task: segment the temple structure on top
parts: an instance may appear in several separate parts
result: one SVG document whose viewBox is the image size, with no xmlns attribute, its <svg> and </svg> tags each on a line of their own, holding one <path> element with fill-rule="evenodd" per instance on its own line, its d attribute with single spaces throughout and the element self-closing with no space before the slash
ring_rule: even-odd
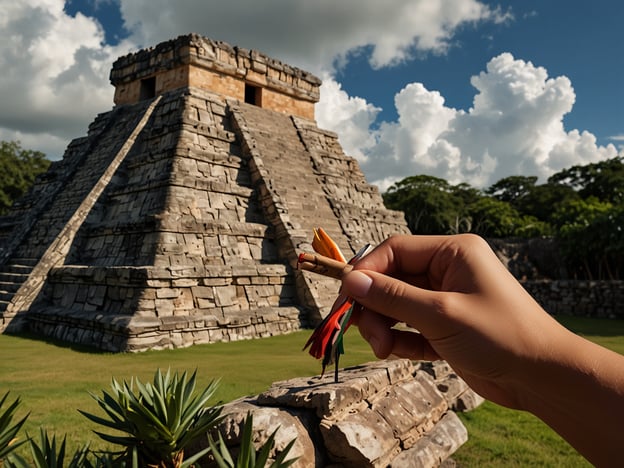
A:
<svg viewBox="0 0 624 468">
<path fill-rule="evenodd" d="M 118 105 L 135 103 L 145 99 L 149 99 L 171 90 L 190 87 L 209 90 L 222 96 L 258 106 L 263 108 L 314 120 L 314 105 L 319 99 L 320 80 L 312 74 L 270 58 L 256 51 L 233 47 L 223 42 L 217 42 L 198 36 L 190 35 L 120 58 L 114 64 L 109 78 L 115 89 L 114 103 Z"/>
<path fill-rule="evenodd" d="M 338 290 L 338 282 L 292 268 L 299 252 L 311 250 L 312 228 L 321 226 L 338 242 L 347 256 L 369 241 L 376 243 L 393 234 L 409 232 L 402 214 L 385 209 L 377 188 L 368 184 L 355 159 L 343 154 L 336 134 L 316 127 L 313 108 L 319 97 L 320 80 L 313 75 L 256 52 L 190 34 L 120 58 L 114 63 L 110 78 L 115 89 L 114 108 L 94 118 L 86 136 L 72 140 L 65 153 L 0 222 L 0 331 L 26 331 L 112 351 L 136 351 L 269 336 L 313 325 L 326 314 Z"/>
</svg>

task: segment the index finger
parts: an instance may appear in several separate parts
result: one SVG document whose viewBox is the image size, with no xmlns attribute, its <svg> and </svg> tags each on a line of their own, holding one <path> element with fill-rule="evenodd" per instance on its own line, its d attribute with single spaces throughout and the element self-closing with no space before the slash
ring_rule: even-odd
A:
<svg viewBox="0 0 624 468">
<path fill-rule="evenodd" d="M 397 235 L 389 238 L 380 244 L 367 255 L 355 264 L 354 269 L 375 271 L 421 287 L 430 287 L 428 283 L 431 277 L 439 278 L 445 273 L 438 270 L 441 263 L 433 260 L 442 252 L 449 251 L 456 251 L 457 247 L 452 246 L 452 236 L 429 236 Z"/>
</svg>

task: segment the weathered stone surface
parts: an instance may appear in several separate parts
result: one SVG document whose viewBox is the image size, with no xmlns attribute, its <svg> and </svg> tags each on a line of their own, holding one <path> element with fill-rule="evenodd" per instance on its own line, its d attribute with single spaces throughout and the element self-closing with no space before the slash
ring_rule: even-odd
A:
<svg viewBox="0 0 624 468">
<path fill-rule="evenodd" d="M 388 465 L 393 468 L 411 468 L 434 467 L 439 466 L 468 439 L 467 431 L 455 413 L 449 411 L 437 422 L 430 432 L 426 433 L 413 446 L 397 455 Z"/>
<path fill-rule="evenodd" d="M 295 466 L 317 466 L 316 461 L 315 446 L 312 439 L 308 437 L 301 437 L 300 434 L 307 434 L 309 425 L 304 416 L 287 408 L 257 406 L 250 400 L 245 399 L 228 404 L 225 410 L 226 416 L 220 425 L 219 430 L 224 438 L 231 447 L 239 445 L 245 418 L 249 414 L 253 414 L 254 428 L 254 443 L 261 447 L 272 433 L 277 430 L 275 437 L 275 447 L 274 452 L 281 452 L 294 438 L 296 441 L 289 453 L 289 458 L 300 458 L 301 462 L 306 459 L 305 463 L 298 462 Z"/>
<path fill-rule="evenodd" d="M 113 83 L 132 95 L 134 86 L 152 86 L 150 75 L 155 77 L 155 97 L 140 94 L 98 117 L 90 127 L 87 137 L 71 143 L 62 161 L 53 165 L 0 227 L 0 284 L 10 285 L 0 293 L 0 329 L 23 329 L 116 351 L 185 346 L 199 343 L 269 336 L 288 332 L 317 323 L 327 313 L 338 290 L 337 281 L 293 269 L 299 252 L 309 250 L 313 227 L 324 226 L 349 256 L 367 241 L 378 242 L 392 234 L 408 232 L 403 216 L 385 209 L 378 191 L 367 184 L 356 162 L 343 154 L 335 134 L 321 130 L 296 106 L 299 101 L 312 105 L 320 83 L 314 76 L 256 54 L 191 34 L 118 60 L 111 75 Z M 199 66 L 208 71 L 228 74 L 227 84 L 237 93 L 251 80 L 267 94 L 254 105 L 216 85 L 205 75 L 189 76 L 189 82 L 175 78 L 180 66 L 188 66 L 186 73 Z M 103 317 L 135 317 L 142 319 L 116 331 L 113 340 L 106 339 L 112 333 Z M 284 92 L 290 97 L 281 103 L 268 92 Z M 262 73 L 272 77 L 270 86 L 263 82 Z M 265 98 L 281 108 L 265 107 Z M 142 325 L 149 316 L 153 319 L 146 329 Z"/>
<path fill-rule="evenodd" d="M 188 34 L 120 58 L 114 64 L 109 78 L 115 87 L 114 103 L 119 104 L 133 103 L 148 96 L 183 87 L 194 87 L 212 90 L 216 93 L 243 101 L 254 100 L 261 102 L 263 107 L 313 119 L 313 104 L 318 101 L 321 81 L 310 73 L 272 59 L 257 51 L 251 51 L 193 34 Z M 197 112 L 188 113 L 203 122 L 212 122 L 212 116 L 202 111 L 214 106 L 200 106 Z M 205 131 L 210 131 L 212 127 L 206 127 Z"/>
<path fill-rule="evenodd" d="M 621 306 L 624 300 L 624 280 L 570 280 L 571 274 L 567 269 L 559 254 L 559 249 L 555 240 L 550 238 L 536 238 L 534 239 L 487 239 L 492 248 L 501 261 L 545 310 L 554 315 L 566 315 L 605 318 L 624 318 L 624 311 Z"/>
<path fill-rule="evenodd" d="M 274 383 L 266 392 L 225 405 L 224 412 L 229 415 L 218 428 L 227 444 L 235 451 L 240 442 L 240 434 L 244 418 L 250 412 L 254 418 L 254 441 L 260 445 L 277 428 L 278 449 L 296 437 L 292 455 L 299 457 L 294 467 L 336 466 L 355 467 L 438 467 L 467 440 L 466 430 L 451 408 L 457 405 L 450 394 L 444 395 L 436 388 L 445 386 L 440 379 L 456 378 L 464 390 L 458 397 L 472 392 L 450 369 L 439 379 L 431 369 L 436 367 L 443 369 L 445 364 L 440 362 L 430 365 L 413 365 L 408 359 L 376 362 L 342 370 L 338 384 L 331 378 L 307 377 Z"/>
</svg>

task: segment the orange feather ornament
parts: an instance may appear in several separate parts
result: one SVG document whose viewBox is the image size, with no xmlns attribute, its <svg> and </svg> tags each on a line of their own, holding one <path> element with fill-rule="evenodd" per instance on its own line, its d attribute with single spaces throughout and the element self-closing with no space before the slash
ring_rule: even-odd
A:
<svg viewBox="0 0 624 468">
<path fill-rule="evenodd" d="M 338 382 L 338 364 L 339 356 L 344 353 L 344 334 L 351 324 L 351 317 L 354 305 L 354 300 L 340 293 L 329 313 L 316 328 L 306 343 L 303 349 L 310 347 L 309 353 L 317 359 L 322 359 L 322 376 L 324 375 L 326 367 L 335 362 L 335 381 Z M 312 244 L 313 249 L 319 254 L 343 263 L 354 264 L 369 251 L 371 245 L 366 245 L 347 263 L 338 246 L 322 228 L 316 228 L 314 232 L 314 238 Z"/>
</svg>

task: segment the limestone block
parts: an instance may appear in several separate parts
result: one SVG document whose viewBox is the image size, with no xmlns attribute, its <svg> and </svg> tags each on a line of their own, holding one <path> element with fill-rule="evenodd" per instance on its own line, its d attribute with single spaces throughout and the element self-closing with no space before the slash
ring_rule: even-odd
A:
<svg viewBox="0 0 624 468">
<path fill-rule="evenodd" d="M 156 297 L 160 299 L 167 298 L 174 298 L 178 297 L 179 293 L 179 289 L 177 288 L 161 288 L 155 289 Z"/>
<path fill-rule="evenodd" d="M 179 295 L 173 299 L 173 305 L 176 310 L 178 314 L 182 311 L 188 311 L 194 309 L 194 303 L 193 296 L 191 292 L 190 288 L 179 288 Z"/>
<path fill-rule="evenodd" d="M 154 302 L 154 307 L 156 311 L 157 317 L 163 317 L 172 316 L 174 312 L 174 307 L 173 302 L 169 299 L 156 299 Z"/>
<path fill-rule="evenodd" d="M 425 435 L 413 446 L 397 455 L 388 466 L 394 468 L 438 467 L 467 440 L 468 436 L 467 431 L 455 413 L 448 411 L 430 432 Z"/>
<path fill-rule="evenodd" d="M 171 281 L 171 285 L 173 288 L 177 288 L 188 287 L 196 286 L 200 283 L 198 278 L 176 278 Z"/>
<path fill-rule="evenodd" d="M 195 286 L 191 288 L 192 293 L 195 298 L 210 299 L 214 298 L 214 290 L 212 287 L 202 286 Z"/>
<path fill-rule="evenodd" d="M 470 411 L 476 408 L 483 403 L 485 399 L 469 388 L 460 395 L 459 395 L 453 403 L 451 408 L 455 411 L 460 412 Z"/>
<path fill-rule="evenodd" d="M 365 408 L 355 413 L 349 413 L 343 418 L 335 422 L 321 421 L 320 428 L 326 449 L 332 462 L 355 467 L 386 466 L 391 454 L 399 453 L 399 441 L 393 437 L 393 429 L 381 415 L 372 409 Z"/>
<path fill-rule="evenodd" d="M 227 306 L 231 306 L 237 303 L 237 295 L 236 286 L 226 286 L 215 288 L 215 301 L 217 306 L 222 307 Z"/>
<path fill-rule="evenodd" d="M 312 378 L 300 378 L 274 383 L 268 391 L 254 398 L 246 398 L 226 405 L 227 418 L 218 428 L 229 446 L 235 448 L 240 436 L 242 421 L 249 411 L 253 411 L 255 432 L 266 437 L 277 426 L 287 427 L 288 438 L 282 446 L 296 436 L 296 447 L 307 447 L 301 452 L 295 449 L 300 458 L 295 466 L 396 467 L 438 467 L 467 439 L 467 433 L 457 416 L 447 408 L 444 398 L 437 392 L 432 376 L 421 370 L 414 369 L 408 360 L 386 362 L 377 362 L 342 370 L 342 382 Z M 250 329 L 236 329 L 236 336 L 230 334 L 228 339 L 233 340 L 246 336 Z M 423 421 L 430 422 L 419 426 L 419 434 L 410 433 L 410 427 Z M 390 369 L 386 374 L 385 385 L 379 386 L 383 381 L 378 375 L 384 373 L 384 364 Z M 330 404 L 339 395 L 346 396 L 343 404 Z M 375 377 L 376 384 L 368 386 L 366 376 Z M 251 333 L 264 333 L 263 329 L 256 327 Z M 288 415 L 286 420 L 276 417 L 284 412 Z M 318 408 L 324 408 L 326 414 L 320 417 Z M 402 437 L 409 433 L 413 435 L 410 441 Z M 405 369 L 412 369 L 416 374 L 405 373 Z M 414 391 L 424 384 L 425 388 L 420 391 Z M 255 414 L 267 416 L 256 418 Z M 394 381 L 389 374 L 394 374 Z"/>
<path fill-rule="evenodd" d="M 279 408 L 259 407 L 244 400 L 239 400 L 226 405 L 223 411 L 226 416 L 219 429 L 228 446 L 235 448 L 240 442 L 244 420 L 247 414 L 252 414 L 254 423 L 254 444 L 258 447 L 265 443 L 271 433 L 277 430 L 275 438 L 275 451 L 281 451 L 296 437 L 296 441 L 291 450 L 288 458 L 299 458 L 292 466 L 296 468 L 318 466 L 315 460 L 320 457 L 316 454 L 314 446 L 309 438 L 296 436 L 302 434 L 306 434 L 307 430 L 301 417 L 295 413 Z"/>
</svg>

